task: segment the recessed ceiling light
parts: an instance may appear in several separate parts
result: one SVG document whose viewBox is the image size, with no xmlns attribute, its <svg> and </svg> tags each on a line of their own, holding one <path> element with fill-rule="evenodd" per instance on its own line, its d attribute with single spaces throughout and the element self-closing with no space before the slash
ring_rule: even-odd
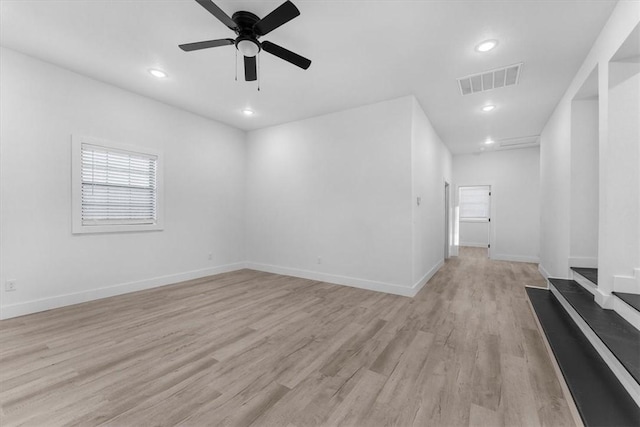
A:
<svg viewBox="0 0 640 427">
<path fill-rule="evenodd" d="M 487 139 L 485 142 L 486 145 L 490 145 L 494 143 L 494 142 L 496 142 L 491 139 Z"/>
<path fill-rule="evenodd" d="M 487 52 L 491 50 L 497 46 L 498 42 L 497 40 L 485 40 L 477 45 L 475 48 L 476 51 L 481 52 Z"/>
<path fill-rule="evenodd" d="M 246 108 L 242 110 L 242 113 L 247 116 L 252 116 L 254 113 L 254 111 L 250 109 Z"/>
<path fill-rule="evenodd" d="M 167 73 L 161 70 L 157 69 L 149 69 L 149 73 L 155 77 L 160 79 L 168 77 Z"/>
<path fill-rule="evenodd" d="M 487 112 L 489 112 L 495 109 L 496 108 L 495 105 L 486 105 L 482 107 L 482 111 Z"/>
</svg>

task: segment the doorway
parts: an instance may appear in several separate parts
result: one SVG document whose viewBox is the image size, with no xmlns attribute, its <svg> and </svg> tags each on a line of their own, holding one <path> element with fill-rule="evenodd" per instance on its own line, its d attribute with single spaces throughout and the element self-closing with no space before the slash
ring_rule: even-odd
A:
<svg viewBox="0 0 640 427">
<path fill-rule="evenodd" d="M 459 213 L 458 217 L 459 245 L 462 247 L 481 248 L 486 250 L 487 257 L 491 258 L 491 195 L 492 193 L 490 185 L 468 185 L 468 186 L 458 186 L 458 201 Z"/>
</svg>

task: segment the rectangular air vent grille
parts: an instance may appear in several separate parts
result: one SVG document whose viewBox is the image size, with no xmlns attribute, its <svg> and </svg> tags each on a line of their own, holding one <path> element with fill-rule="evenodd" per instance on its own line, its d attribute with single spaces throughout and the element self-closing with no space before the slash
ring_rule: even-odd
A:
<svg viewBox="0 0 640 427">
<path fill-rule="evenodd" d="M 501 149 L 524 148 L 535 146 L 539 145 L 539 135 L 532 135 L 528 136 L 509 138 L 496 141 Z"/>
<path fill-rule="evenodd" d="M 475 93 L 483 92 L 499 88 L 518 84 L 523 62 L 492 70 L 486 71 L 482 73 L 471 75 L 457 79 L 460 90 L 463 96 Z"/>
</svg>

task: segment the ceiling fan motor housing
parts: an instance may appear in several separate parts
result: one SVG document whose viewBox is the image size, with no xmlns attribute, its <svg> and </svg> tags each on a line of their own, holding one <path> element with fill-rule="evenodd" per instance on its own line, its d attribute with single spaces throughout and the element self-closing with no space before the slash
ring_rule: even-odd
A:
<svg viewBox="0 0 640 427">
<path fill-rule="evenodd" d="M 232 14 L 232 19 L 237 25 L 236 32 L 238 36 L 235 41 L 236 48 L 245 56 L 252 57 L 258 54 L 262 48 L 258 40 L 259 36 L 255 33 L 254 26 L 260 19 L 253 13 L 245 11 L 239 11 Z"/>
</svg>

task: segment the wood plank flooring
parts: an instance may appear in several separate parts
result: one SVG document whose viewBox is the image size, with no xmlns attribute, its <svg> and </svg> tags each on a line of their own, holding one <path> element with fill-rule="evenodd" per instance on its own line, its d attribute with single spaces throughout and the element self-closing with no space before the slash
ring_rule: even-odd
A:
<svg viewBox="0 0 640 427">
<path fill-rule="evenodd" d="M 153 425 L 226 426 L 465 426 L 574 425 L 569 410 L 526 299 L 524 285 L 545 285 L 533 264 L 488 261 L 481 250 L 462 247 L 460 257 L 450 259 L 414 299 L 300 279 L 245 270 L 64 308 L 0 322 L 0 426 L 108 425 L 113 426 Z"/>
</svg>

